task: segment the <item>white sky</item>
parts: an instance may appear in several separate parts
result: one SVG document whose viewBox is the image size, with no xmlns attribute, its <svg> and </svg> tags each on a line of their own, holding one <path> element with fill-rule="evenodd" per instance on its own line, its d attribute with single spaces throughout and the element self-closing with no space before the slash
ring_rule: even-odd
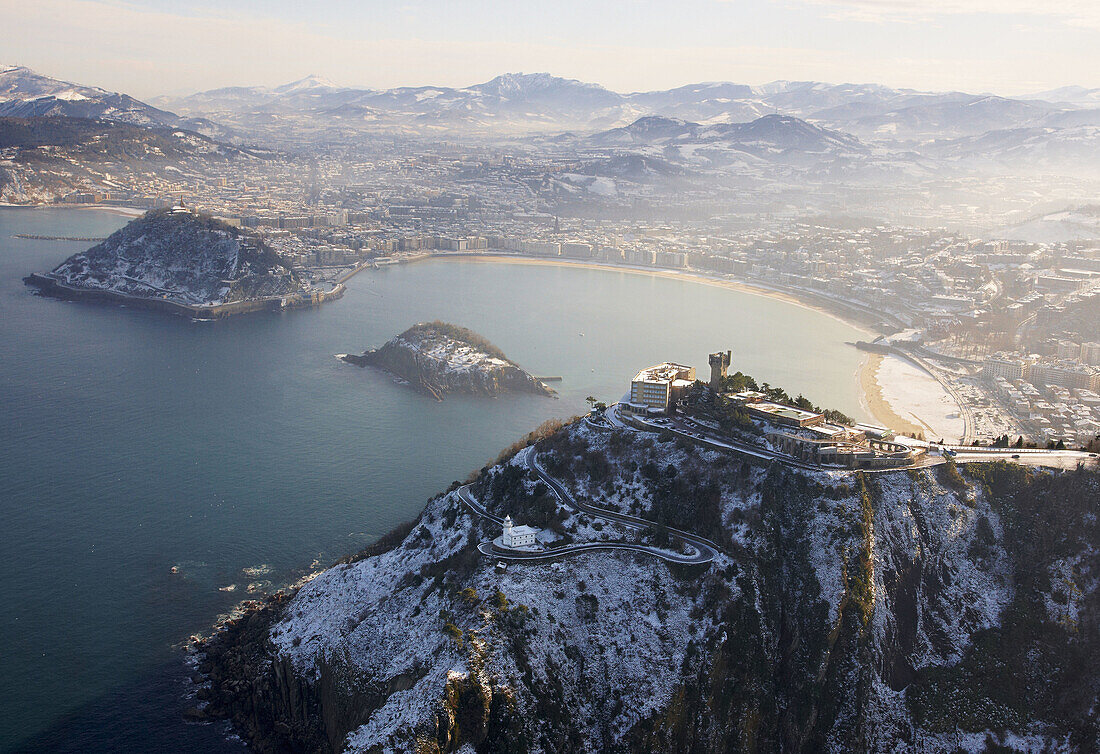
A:
<svg viewBox="0 0 1100 754">
<path fill-rule="evenodd" d="M 1100 88 L 1100 0 L 619 0 L 227 0 L 0 0 L 0 62 L 26 65 L 48 75 L 145 97 L 235 85 L 276 85 L 315 73 L 347 86 L 470 85 L 508 71 L 542 71 L 601 84 L 619 91 L 662 89 L 692 82 L 721 80 L 757 84 L 777 79 L 811 79 L 832 82 L 869 82 L 924 89 L 1019 94 L 1073 84 Z"/>
</svg>

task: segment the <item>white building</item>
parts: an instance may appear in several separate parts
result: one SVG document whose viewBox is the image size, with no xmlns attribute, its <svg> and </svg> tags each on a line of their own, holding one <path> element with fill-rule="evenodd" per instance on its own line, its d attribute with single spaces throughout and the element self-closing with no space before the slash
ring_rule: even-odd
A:
<svg viewBox="0 0 1100 754">
<path fill-rule="evenodd" d="M 540 530 L 531 526 L 523 525 L 515 526 L 510 516 L 506 516 L 503 525 L 503 533 L 501 539 L 502 547 L 515 549 L 532 546 L 536 544 L 536 537 Z"/>
<path fill-rule="evenodd" d="M 630 399 L 627 409 L 636 413 L 644 413 L 648 411 L 668 412 L 679 398 L 694 384 L 696 374 L 694 367 L 666 362 L 640 371 L 631 382 Z"/>
</svg>

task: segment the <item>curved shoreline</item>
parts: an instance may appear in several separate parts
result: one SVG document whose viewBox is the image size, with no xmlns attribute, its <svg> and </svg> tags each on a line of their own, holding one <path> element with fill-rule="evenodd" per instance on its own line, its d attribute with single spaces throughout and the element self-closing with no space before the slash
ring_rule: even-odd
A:
<svg viewBox="0 0 1100 754">
<path fill-rule="evenodd" d="M 26 204 L 0 203 L 0 210 L 7 209 L 52 210 L 64 210 L 95 211 L 132 218 L 139 217 L 149 210 L 132 207 L 111 205 L 79 204 L 56 204 L 48 203 Z"/>
<path fill-rule="evenodd" d="M 691 282 L 777 300 L 824 315 L 871 336 L 875 334 L 868 324 L 846 316 L 842 312 L 799 299 L 794 294 L 741 281 L 717 278 L 696 272 L 645 268 L 633 266 L 556 259 L 523 257 L 505 254 L 428 253 L 407 259 L 405 263 L 436 259 L 475 263 L 497 263 L 523 265 L 548 266 L 616 272 Z M 875 421 L 903 433 L 919 433 L 925 430 L 898 415 L 883 398 L 881 386 L 877 383 L 877 371 L 883 360 L 868 352 L 854 375 L 860 394 L 860 401 L 869 417 Z"/>
<path fill-rule="evenodd" d="M 431 259 L 457 260 L 466 262 L 550 266 L 608 271 L 675 280 L 683 280 L 780 301 L 824 315 L 871 336 L 882 330 L 868 322 L 872 315 L 808 292 L 789 291 L 758 283 L 715 276 L 699 271 L 664 269 L 582 260 L 530 257 L 489 251 L 487 252 L 431 252 L 402 258 L 403 264 Z M 873 419 L 903 432 L 922 432 L 926 429 L 899 416 L 883 397 L 877 377 L 882 358 L 874 359 L 869 353 L 857 370 L 855 377 L 860 392 L 861 404 Z M 105 212 L 126 216 L 142 211 L 133 208 L 97 205 L 4 205 L 13 208 L 47 208 Z M 952 391 L 935 375 L 931 374 L 950 396 Z M 350 277 L 369 266 L 363 264 L 346 277 Z"/>
<path fill-rule="evenodd" d="M 915 436 L 925 432 L 925 428 L 905 419 L 897 413 L 884 397 L 883 387 L 878 380 L 880 368 L 885 360 L 884 355 L 871 353 L 857 372 L 864 404 L 868 412 L 875 420 L 896 432 Z"/>
<path fill-rule="evenodd" d="M 852 316 L 853 311 L 838 303 L 831 306 L 826 302 L 804 300 L 796 293 L 749 282 L 715 277 L 701 272 L 660 269 L 605 263 L 548 258 L 526 257 L 497 253 L 441 253 L 433 252 L 406 259 L 411 262 L 433 259 L 453 260 L 477 263 L 495 263 L 550 266 L 618 272 L 692 282 L 777 300 L 824 315 L 871 336 L 879 330 L 860 317 Z M 885 360 L 868 352 L 854 375 L 860 395 L 860 402 L 866 413 L 875 421 L 901 433 L 915 435 L 927 434 L 930 429 L 904 417 L 886 400 L 880 380 L 880 368 Z M 963 409 L 949 387 L 932 371 L 922 367 L 955 403 L 961 415 Z"/>
<path fill-rule="evenodd" d="M 678 280 L 684 280 L 777 300 L 820 313 L 854 328 L 870 336 L 876 332 L 867 322 L 845 315 L 840 304 L 833 307 L 799 298 L 796 292 L 790 292 L 747 281 L 715 277 L 698 271 L 663 269 L 587 261 L 530 257 L 491 252 L 485 253 L 433 253 L 405 259 L 405 263 L 434 259 L 441 259 L 480 263 L 499 263 L 523 265 L 549 266 L 607 271 Z"/>
</svg>

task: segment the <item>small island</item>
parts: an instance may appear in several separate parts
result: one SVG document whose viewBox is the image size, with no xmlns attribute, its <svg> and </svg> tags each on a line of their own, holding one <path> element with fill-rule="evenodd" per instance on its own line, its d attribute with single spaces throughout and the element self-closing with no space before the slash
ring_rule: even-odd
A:
<svg viewBox="0 0 1100 754">
<path fill-rule="evenodd" d="M 361 355 L 342 354 L 337 357 L 354 365 L 380 367 L 440 401 L 447 393 L 458 393 L 493 396 L 508 392 L 527 392 L 553 396 L 555 392 L 538 379 L 507 358 L 502 351 L 482 336 L 466 328 L 438 321 L 416 324 L 379 348 L 367 351 Z"/>
<path fill-rule="evenodd" d="M 180 205 L 147 212 L 90 249 L 71 256 L 48 273 L 31 275 L 24 281 L 46 294 L 66 299 L 96 299 L 202 318 L 215 318 L 245 312 L 315 305 L 342 294 L 342 286 L 328 292 L 308 287 L 261 237 Z"/>
</svg>

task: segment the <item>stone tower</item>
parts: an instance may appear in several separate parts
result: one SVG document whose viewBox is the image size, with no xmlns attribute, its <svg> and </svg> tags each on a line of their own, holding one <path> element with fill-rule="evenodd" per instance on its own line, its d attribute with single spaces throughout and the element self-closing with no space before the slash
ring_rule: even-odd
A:
<svg viewBox="0 0 1100 754">
<path fill-rule="evenodd" d="M 714 393 L 718 393 L 721 388 L 722 382 L 727 375 L 727 370 L 731 362 L 731 351 L 711 353 L 709 356 L 709 362 L 711 369 L 710 387 Z"/>
</svg>

